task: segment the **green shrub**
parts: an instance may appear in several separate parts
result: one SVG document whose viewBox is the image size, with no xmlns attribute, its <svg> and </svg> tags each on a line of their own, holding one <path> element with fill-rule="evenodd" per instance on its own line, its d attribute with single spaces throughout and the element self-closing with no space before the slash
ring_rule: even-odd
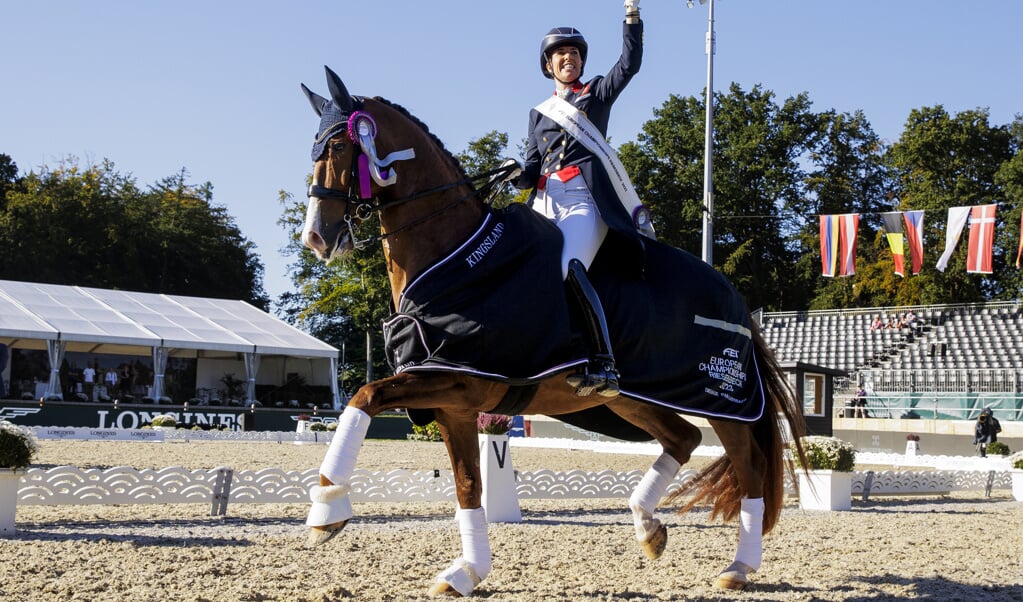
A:
<svg viewBox="0 0 1023 602">
<path fill-rule="evenodd" d="M 1010 451 L 1009 447 L 1005 443 L 996 441 L 988 444 L 986 449 L 986 453 L 990 455 L 996 455 L 1005 456 L 1009 455 Z"/>
<path fill-rule="evenodd" d="M 434 421 L 422 427 L 415 425 L 412 426 L 412 433 L 407 436 L 408 440 L 421 441 L 443 441 L 438 424 Z"/>
<path fill-rule="evenodd" d="M 1019 451 L 1009 457 L 1010 465 L 1015 469 L 1023 470 L 1023 451 Z"/>
<path fill-rule="evenodd" d="M 809 469 L 814 470 L 832 470 L 840 472 L 852 472 L 855 465 L 855 450 L 850 443 L 833 437 L 811 436 L 801 438 Z M 797 465 L 800 460 L 796 459 Z"/>
<path fill-rule="evenodd" d="M 176 418 L 173 416 L 168 414 L 156 415 L 152 420 L 151 425 L 155 427 L 175 427 L 177 424 Z"/>
<path fill-rule="evenodd" d="M 34 437 L 29 431 L 5 420 L 0 420 L 0 468 L 20 469 L 27 468 L 31 463 L 38 450 L 38 446 Z"/>
</svg>

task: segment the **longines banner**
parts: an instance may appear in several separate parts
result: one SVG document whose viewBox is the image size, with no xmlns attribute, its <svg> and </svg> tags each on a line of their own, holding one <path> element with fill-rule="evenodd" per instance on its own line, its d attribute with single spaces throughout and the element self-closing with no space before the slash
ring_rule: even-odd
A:
<svg viewBox="0 0 1023 602">
<path fill-rule="evenodd" d="M 96 429 L 137 429 L 151 422 L 155 416 L 166 414 L 174 416 L 179 424 L 230 430 L 259 430 L 294 431 L 298 412 L 253 413 L 243 408 L 191 408 L 184 412 L 180 406 L 161 408 L 124 407 L 50 403 L 43 405 L 32 403 L 0 402 L 0 418 L 25 426 L 43 426 L 82 427 Z"/>
<path fill-rule="evenodd" d="M 52 434 L 46 438 L 78 438 L 82 430 L 96 434 L 88 438 L 122 439 L 163 441 L 163 435 L 160 431 L 139 428 L 152 422 L 154 416 L 168 414 L 175 418 L 179 426 L 245 431 L 295 432 L 299 413 L 313 413 L 297 409 L 263 408 L 250 409 L 239 407 L 199 407 L 135 405 L 117 407 L 112 404 L 57 402 L 40 403 L 5 400 L 0 402 L 0 418 L 22 426 L 48 427 Z M 405 439 L 411 432 L 411 423 L 402 412 L 374 417 L 367 437 L 379 439 Z M 311 420 L 328 424 L 337 421 L 338 412 L 321 410 L 311 416 Z M 117 431 L 133 429 L 134 433 L 126 435 Z M 197 439 L 202 437 L 197 430 Z"/>
<path fill-rule="evenodd" d="M 35 434 L 38 439 L 76 439 L 99 440 L 140 441 L 164 441 L 164 431 L 148 429 L 136 429 L 132 430 L 88 428 L 80 427 L 48 427 L 36 429 Z"/>
</svg>

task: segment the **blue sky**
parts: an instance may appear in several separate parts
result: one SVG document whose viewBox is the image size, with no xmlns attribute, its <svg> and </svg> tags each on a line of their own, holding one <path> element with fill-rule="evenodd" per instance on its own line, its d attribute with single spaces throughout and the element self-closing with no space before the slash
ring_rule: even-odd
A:
<svg viewBox="0 0 1023 602">
<path fill-rule="evenodd" d="M 539 73 L 538 41 L 549 28 L 567 24 L 581 29 L 591 45 L 587 76 L 605 72 L 620 53 L 621 2 L 614 0 L 534 0 L 510 2 L 404 0 L 249 2 L 179 0 L 173 2 L 37 0 L 4 3 L 0 11 L 0 51 L 4 72 L 0 88 L 0 153 L 10 154 L 23 173 L 72 155 L 87 164 L 110 160 L 145 187 L 186 167 L 193 183 L 213 182 L 215 202 L 227 207 L 244 234 L 256 244 L 266 267 L 265 287 L 273 298 L 291 287 L 279 249 L 286 237 L 275 223 L 280 214 L 279 189 L 302 197 L 317 120 L 299 89 L 299 82 L 326 96 L 323 65 L 332 66 L 355 94 L 385 97 L 410 109 L 455 153 L 491 129 L 509 133 L 513 153 L 525 134 L 527 111 L 553 89 Z M 781 99 L 806 91 L 815 111 L 864 112 L 881 138 L 896 140 L 911 109 L 940 104 L 952 113 L 987 106 L 993 124 L 1006 124 L 1023 111 L 1023 80 L 1018 73 L 1023 54 L 1023 1 L 968 2 L 945 0 L 715 0 L 717 50 L 714 61 L 714 88 L 721 91 L 735 81 L 746 91 L 758 83 Z M 630 141 L 669 95 L 701 95 L 706 82 L 707 6 L 687 9 L 684 0 L 642 0 L 646 30 L 644 68 L 616 104 L 609 131 L 614 146 Z"/>
</svg>

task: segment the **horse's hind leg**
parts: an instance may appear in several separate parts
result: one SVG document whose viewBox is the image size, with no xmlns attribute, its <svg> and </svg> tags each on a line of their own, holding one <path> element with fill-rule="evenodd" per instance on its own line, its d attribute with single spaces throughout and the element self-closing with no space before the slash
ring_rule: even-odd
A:
<svg viewBox="0 0 1023 602">
<path fill-rule="evenodd" d="M 764 500 L 764 472 L 766 461 L 760 448 L 754 441 L 750 427 L 746 425 L 727 422 L 712 421 L 712 425 L 723 445 L 734 470 L 735 478 L 744 495 L 740 501 L 738 543 L 733 561 L 718 577 L 715 582 L 716 587 L 727 589 L 744 589 L 748 582 L 748 576 L 760 568 L 762 559 L 763 520 L 765 507 Z"/>
<path fill-rule="evenodd" d="M 700 431 L 673 412 L 655 406 L 619 399 L 607 404 L 615 413 L 654 436 L 662 446 L 663 452 L 643 477 L 630 497 L 629 505 L 632 512 L 637 539 L 641 544 L 646 555 L 653 559 L 660 557 L 667 545 L 667 529 L 653 514 L 679 469 L 691 458 L 692 451 L 698 446 L 701 439 Z"/>
</svg>

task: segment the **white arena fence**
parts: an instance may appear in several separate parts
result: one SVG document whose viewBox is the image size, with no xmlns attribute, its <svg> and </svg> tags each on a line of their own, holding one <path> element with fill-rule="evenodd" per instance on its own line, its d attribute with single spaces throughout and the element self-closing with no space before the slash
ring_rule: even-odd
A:
<svg viewBox="0 0 1023 602">
<path fill-rule="evenodd" d="M 74 505 L 200 503 L 209 505 L 211 516 L 225 516 L 229 503 L 308 503 L 308 489 L 318 483 L 318 468 L 291 472 L 275 468 L 236 471 L 229 467 L 195 470 L 182 468 L 142 469 L 123 467 L 89 470 L 68 465 L 49 468 L 31 468 L 25 472 L 18 493 L 18 505 Z M 992 490 L 1012 489 L 1007 459 L 936 456 L 908 456 L 900 454 L 857 453 L 858 464 L 896 466 L 895 470 L 853 472 L 853 494 L 863 497 L 897 495 L 940 495 L 955 491 L 983 491 L 989 496 Z M 567 470 L 515 471 L 517 498 L 523 499 L 628 498 L 643 476 L 646 469 L 623 472 Z M 419 502 L 456 501 L 454 477 L 449 470 L 415 471 L 369 471 L 356 468 L 351 481 L 352 502 Z M 39 439 L 93 439 L 150 441 L 257 441 L 283 443 L 327 444 L 334 433 L 316 432 L 310 433 L 108 429 L 32 427 Z M 617 443 L 589 440 L 512 437 L 511 447 L 583 449 L 600 452 L 655 456 L 662 452 L 658 444 Z M 715 457 L 724 453 L 722 447 L 700 446 L 693 455 Z M 681 471 L 668 491 L 674 490 L 697 474 L 694 470 Z M 794 496 L 796 487 L 786 481 L 786 492 Z M 927 470 L 903 470 L 905 466 L 923 467 Z"/>
</svg>

